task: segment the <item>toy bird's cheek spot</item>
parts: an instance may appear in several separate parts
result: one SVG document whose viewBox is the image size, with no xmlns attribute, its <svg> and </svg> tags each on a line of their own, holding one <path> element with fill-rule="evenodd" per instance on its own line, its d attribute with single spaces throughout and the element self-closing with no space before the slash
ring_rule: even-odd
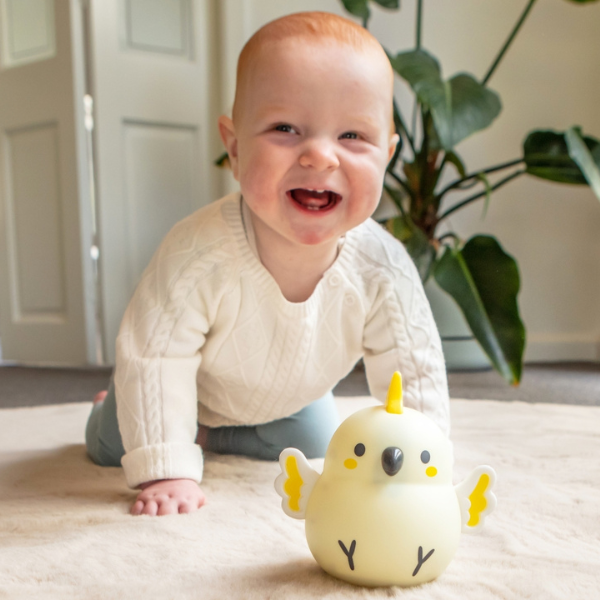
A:
<svg viewBox="0 0 600 600">
<path fill-rule="evenodd" d="M 426 475 L 429 477 L 433 477 L 437 475 L 437 470 L 435 467 L 431 466 L 426 469 Z"/>
<path fill-rule="evenodd" d="M 358 463 L 357 462 L 356 460 L 349 458 L 351 459 L 346 459 L 344 462 L 344 466 L 348 469 L 352 469 L 356 468 Z"/>
</svg>

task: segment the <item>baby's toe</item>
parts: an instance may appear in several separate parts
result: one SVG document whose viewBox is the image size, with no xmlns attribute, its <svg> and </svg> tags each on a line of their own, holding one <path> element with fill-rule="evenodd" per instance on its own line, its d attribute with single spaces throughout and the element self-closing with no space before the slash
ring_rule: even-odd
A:
<svg viewBox="0 0 600 600">
<path fill-rule="evenodd" d="M 103 401 L 108 393 L 107 390 L 104 390 L 96 394 L 93 399 L 93 403 L 95 404 Z"/>
</svg>

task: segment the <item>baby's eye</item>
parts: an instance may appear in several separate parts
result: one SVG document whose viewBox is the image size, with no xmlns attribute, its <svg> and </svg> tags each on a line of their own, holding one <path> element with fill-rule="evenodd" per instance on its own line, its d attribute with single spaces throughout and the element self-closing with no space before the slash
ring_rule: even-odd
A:
<svg viewBox="0 0 600 600">
<path fill-rule="evenodd" d="M 344 132 L 346 133 L 342 134 L 341 139 L 358 139 L 359 135 L 355 132 Z"/>
<path fill-rule="evenodd" d="M 274 127 L 275 130 L 287 133 L 291 133 L 295 132 L 294 128 L 291 125 L 287 124 L 280 124 Z"/>
</svg>

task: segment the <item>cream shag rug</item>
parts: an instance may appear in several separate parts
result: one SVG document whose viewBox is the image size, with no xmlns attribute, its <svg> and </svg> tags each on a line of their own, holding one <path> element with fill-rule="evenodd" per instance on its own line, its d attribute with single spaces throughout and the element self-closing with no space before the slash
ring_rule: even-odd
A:
<svg viewBox="0 0 600 600">
<path fill-rule="evenodd" d="M 153 518 L 127 515 L 135 493 L 127 488 L 120 468 L 98 468 L 86 457 L 82 433 L 90 405 L 80 404 L 0 410 L 0 598 L 35 600 L 39 598 L 74 599 L 284 599 L 325 598 L 329 599 L 382 598 L 463 600 L 518 599 L 587 599 L 600 598 L 600 408 L 592 407 L 506 402 L 453 400 L 451 404 L 457 480 L 479 464 L 491 464 L 498 472 L 497 507 L 479 536 L 463 535 L 455 559 L 438 581 L 416 588 L 362 589 L 336 580 L 321 571 L 310 555 L 303 534 L 303 522 L 285 517 L 272 484 L 279 465 L 234 457 L 207 455 L 204 487 L 209 503 L 196 514 Z M 375 401 L 369 398 L 343 398 L 338 401 L 343 416 Z"/>
</svg>

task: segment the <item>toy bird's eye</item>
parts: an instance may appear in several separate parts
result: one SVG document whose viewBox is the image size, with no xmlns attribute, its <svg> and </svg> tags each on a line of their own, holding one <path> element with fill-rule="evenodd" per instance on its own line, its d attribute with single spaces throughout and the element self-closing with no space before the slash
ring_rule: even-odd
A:
<svg viewBox="0 0 600 600">
<path fill-rule="evenodd" d="M 364 444 L 360 443 L 355 446 L 354 451 L 355 454 L 360 457 L 364 455 L 366 450 Z"/>
<path fill-rule="evenodd" d="M 421 461 L 425 464 L 429 463 L 430 459 L 430 453 L 426 450 L 421 453 Z"/>
</svg>

